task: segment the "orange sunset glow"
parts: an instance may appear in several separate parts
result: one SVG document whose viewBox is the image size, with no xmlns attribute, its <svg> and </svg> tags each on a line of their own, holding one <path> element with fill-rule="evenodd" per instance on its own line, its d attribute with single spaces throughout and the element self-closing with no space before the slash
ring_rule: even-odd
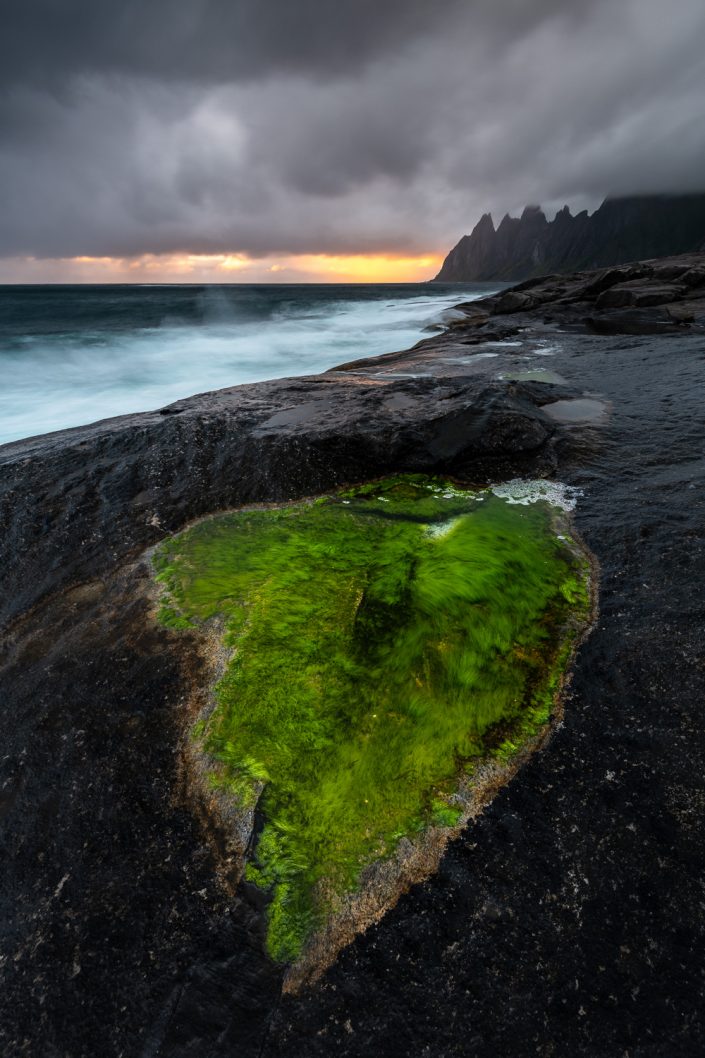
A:
<svg viewBox="0 0 705 1058">
<path fill-rule="evenodd" d="M 442 254 L 432 253 L 417 256 L 371 255 L 335 255 L 314 254 L 259 258 L 252 258 L 242 254 L 192 254 L 144 255 L 133 258 L 79 256 L 64 258 L 19 257 L 0 261 L 0 283 L 39 283 L 54 282 L 77 283 L 139 283 L 143 282 L 188 283 L 286 283 L 315 282 L 346 283 L 423 282 L 433 278 L 442 264 Z"/>
</svg>

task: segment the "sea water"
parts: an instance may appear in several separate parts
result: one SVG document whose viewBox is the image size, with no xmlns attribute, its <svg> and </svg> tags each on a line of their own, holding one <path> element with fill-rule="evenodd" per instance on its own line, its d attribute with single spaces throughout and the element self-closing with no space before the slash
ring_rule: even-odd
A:
<svg viewBox="0 0 705 1058">
<path fill-rule="evenodd" d="M 0 286 L 0 443 L 96 421 L 106 417 L 154 409 L 192 394 L 243 383 L 320 372 L 350 360 L 408 348 L 426 335 L 452 305 L 492 293 L 492 285 L 424 284 L 186 285 Z"/>
</svg>

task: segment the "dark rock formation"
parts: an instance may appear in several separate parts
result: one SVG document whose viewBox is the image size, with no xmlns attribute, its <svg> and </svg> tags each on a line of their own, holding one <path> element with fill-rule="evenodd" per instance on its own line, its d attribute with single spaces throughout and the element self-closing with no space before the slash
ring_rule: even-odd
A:
<svg viewBox="0 0 705 1058">
<path fill-rule="evenodd" d="M 597 211 L 589 216 L 585 210 L 573 218 L 567 205 L 549 222 L 538 206 L 528 206 L 520 218 L 504 217 L 496 231 L 491 216 L 484 214 L 470 235 L 463 237 L 447 256 L 435 281 L 514 280 L 556 272 L 569 272 L 700 250 L 705 242 L 705 194 L 674 196 L 656 196 L 606 199 Z"/>
<path fill-rule="evenodd" d="M 449 332 L 456 334 L 471 329 L 476 341 L 486 341 L 488 335 L 506 337 L 510 334 L 503 317 L 512 317 L 511 334 L 535 322 L 537 312 L 541 312 L 545 322 L 605 334 L 653 334 L 689 331 L 705 332 L 705 254 L 696 253 L 623 265 L 595 272 L 577 273 L 567 276 L 552 275 L 530 279 L 511 289 L 461 306 L 468 312 L 468 321 L 450 325 Z"/>
</svg>

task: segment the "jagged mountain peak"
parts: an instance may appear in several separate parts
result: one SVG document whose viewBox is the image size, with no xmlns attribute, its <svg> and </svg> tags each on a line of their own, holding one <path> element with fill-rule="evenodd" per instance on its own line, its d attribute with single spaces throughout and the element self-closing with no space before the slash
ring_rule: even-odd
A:
<svg viewBox="0 0 705 1058">
<path fill-rule="evenodd" d="M 476 225 L 474 230 L 482 231 L 487 229 L 494 232 L 495 230 L 493 219 L 491 213 L 488 212 L 483 214 Z"/>
<path fill-rule="evenodd" d="M 565 272 L 620 264 L 635 260 L 689 252 L 700 248 L 705 238 L 705 192 L 700 194 L 610 197 L 591 215 L 585 210 L 573 216 L 567 204 L 549 222 L 540 206 L 527 205 L 519 218 L 505 214 L 496 230 L 490 213 L 485 213 L 470 234 L 464 237 L 448 255 L 436 279 L 442 281 L 506 280 L 515 281 L 555 272 Z"/>
<path fill-rule="evenodd" d="M 497 229 L 498 232 L 503 231 L 516 225 L 520 222 L 518 218 L 511 217 L 509 213 L 505 213 Z"/>
<path fill-rule="evenodd" d="M 544 220 L 546 219 L 544 214 L 540 205 L 534 204 L 530 204 L 525 206 L 520 219 L 522 220 L 534 218 L 540 214 Z"/>
</svg>

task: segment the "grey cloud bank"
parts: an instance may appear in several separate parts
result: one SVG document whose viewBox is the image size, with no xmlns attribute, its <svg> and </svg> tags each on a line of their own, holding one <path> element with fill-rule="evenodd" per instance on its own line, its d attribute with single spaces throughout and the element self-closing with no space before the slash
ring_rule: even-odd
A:
<svg viewBox="0 0 705 1058">
<path fill-rule="evenodd" d="M 0 61 L 0 256 L 128 256 L 149 253 L 341 254 L 382 252 L 410 254 L 447 249 L 485 210 L 519 209 L 526 201 L 594 206 L 605 194 L 702 189 L 705 184 L 705 9 L 699 0 L 626 0 L 498 5 L 426 0 L 262 2 L 251 0 L 151 4 L 38 1 L 6 5 Z"/>
</svg>

